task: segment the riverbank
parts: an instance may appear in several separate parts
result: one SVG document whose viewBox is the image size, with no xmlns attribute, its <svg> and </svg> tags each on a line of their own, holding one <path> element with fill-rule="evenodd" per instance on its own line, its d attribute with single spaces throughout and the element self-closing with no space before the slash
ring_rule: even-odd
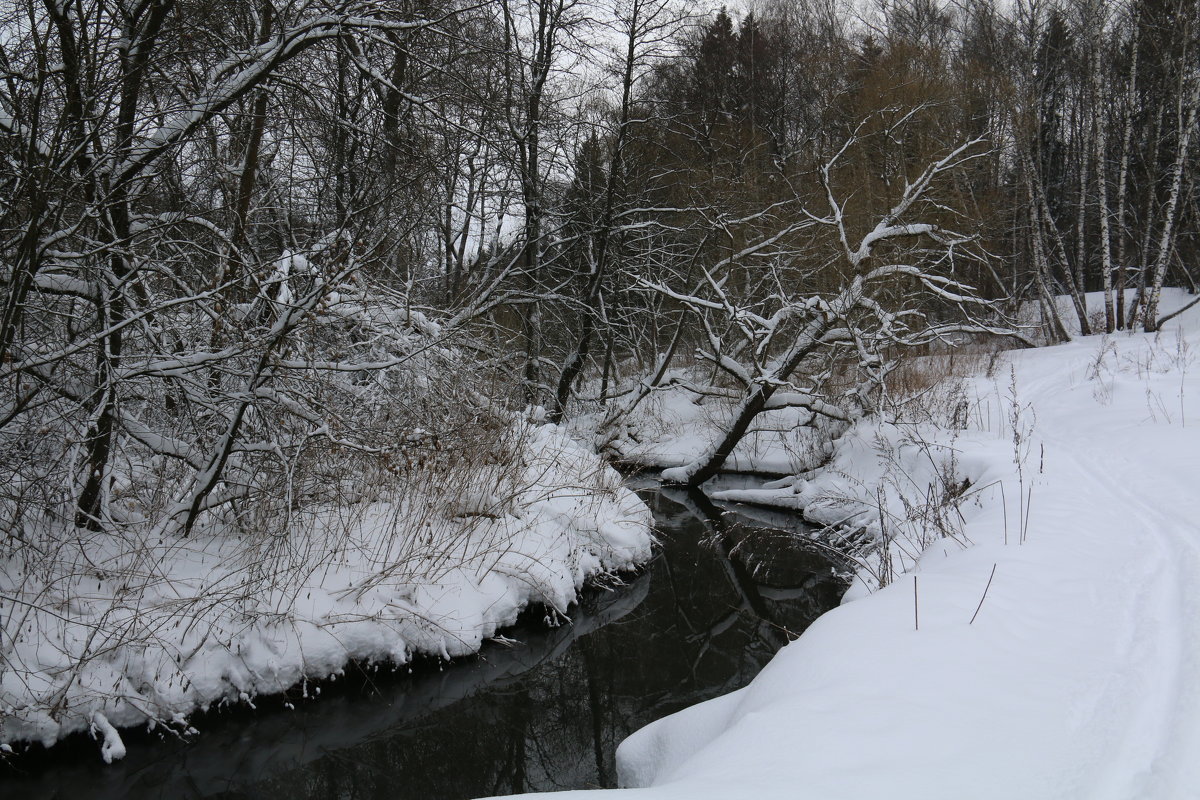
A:
<svg viewBox="0 0 1200 800">
<path fill-rule="evenodd" d="M 215 704 L 242 703 L 339 674 L 349 663 L 402 665 L 419 654 L 446 659 L 472 653 L 532 603 L 564 613 L 588 578 L 635 567 L 651 557 L 651 514 L 613 470 L 554 426 L 526 426 L 514 438 L 513 464 L 468 474 L 475 484 L 456 486 L 462 475 L 449 475 L 453 505 L 409 491 L 402 503 L 377 498 L 314 515 L 311 525 L 280 538 L 242 536 L 237 529 L 197 530 L 188 538 L 100 533 L 57 537 L 54 556 L 35 563 L 14 556 L 0 570 L 0 595 L 4 600 L 3 672 L 0 677 L 0 742 L 12 748 L 33 740 L 47 746 L 74 732 L 91 730 L 106 762 L 122 758 L 126 751 L 118 728 L 145 725 L 189 733 L 188 714 Z"/>
<path fill-rule="evenodd" d="M 619 749 L 620 780 L 638 797 L 673 798 L 1075 798 L 1190 798 L 1200 791 L 1200 634 L 1200 499 L 1194 491 L 1200 463 L 1200 318 L 1193 309 L 1159 333 L 1087 337 L 1056 347 L 1004 353 L 980 375 L 964 382 L 947 411 L 955 425 L 913 422 L 863 427 L 842 439 L 825 470 L 774 487 L 775 499 L 832 519 L 836 513 L 882 544 L 881 561 L 862 563 L 858 588 L 773 660 L 748 687 L 657 721 L 630 737 Z M 1175 291 L 1164 295 L 1164 309 L 1179 307 L 1189 298 Z M 940 508 L 954 512 L 939 518 L 923 516 Z"/>
<path fill-rule="evenodd" d="M 298 692 L 255 700 L 256 710 L 239 703 L 193 719 L 201 734 L 183 741 L 139 731 L 124 736 L 129 755 L 111 766 L 99 762 L 94 743 L 82 736 L 12 765 L 0 764 L 0 796 L 35 799 L 84 796 L 97 800 L 238 795 L 320 800 L 352 793 L 414 799 L 463 800 L 496 792 L 616 785 L 614 752 L 618 742 L 643 725 L 692 703 L 746 685 L 792 634 L 838 603 L 845 586 L 844 574 L 834 574 L 824 554 L 788 532 L 801 529 L 790 515 L 758 513 L 752 519 L 718 512 L 693 493 L 659 489 L 652 480 L 627 479 L 626 483 L 650 507 L 661 544 L 646 567 L 590 587 L 556 624 L 546 625 L 543 609 L 531 607 L 495 641 L 486 642 L 479 655 L 445 662 L 424 658 L 400 670 L 348 667 L 338 681 L 309 684 L 307 700 Z"/>
</svg>

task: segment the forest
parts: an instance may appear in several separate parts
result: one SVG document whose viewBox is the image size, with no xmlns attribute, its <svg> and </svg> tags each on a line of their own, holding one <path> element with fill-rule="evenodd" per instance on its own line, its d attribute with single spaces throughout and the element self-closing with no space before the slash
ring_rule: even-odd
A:
<svg viewBox="0 0 1200 800">
<path fill-rule="evenodd" d="M 530 601 L 565 610 L 586 578 L 635 566 L 649 555 L 647 523 L 604 460 L 621 459 L 632 415 L 660 390 L 680 391 L 722 410 L 706 446 L 664 472 L 666 481 L 695 487 L 719 473 L 761 414 L 784 410 L 813 436 L 809 468 L 828 456 L 828 441 L 886 406 L 909 359 L 967 344 L 1010 350 L 1066 341 L 1076 334 L 1157 331 L 1183 311 L 1159 305 L 1165 286 L 1197 291 L 1199 239 L 1200 7 L 1192 0 L 874 0 L 765 0 L 726 9 L 659 0 L 14 0 L 0 6 L 0 311 L 0 741 L 53 740 L 90 726 L 119 758 L 111 727 L 149 720 L 186 729 L 185 714 L 218 698 L 278 690 L 352 660 L 470 653 Z M 472 570 L 485 600 L 497 575 L 519 575 L 505 602 L 446 638 L 429 619 L 428 586 Z M 278 676 L 212 665 L 216 650 L 245 664 L 237 631 L 293 629 Z M 296 626 L 349 604 L 335 624 L 367 622 L 382 629 L 329 655 Z M 574 497 L 566 487 L 581 487 L 591 503 L 568 528 L 591 532 L 559 554 L 549 532 Z M 1089 309 L 1085 294 L 1101 293 L 1103 312 Z"/>
</svg>

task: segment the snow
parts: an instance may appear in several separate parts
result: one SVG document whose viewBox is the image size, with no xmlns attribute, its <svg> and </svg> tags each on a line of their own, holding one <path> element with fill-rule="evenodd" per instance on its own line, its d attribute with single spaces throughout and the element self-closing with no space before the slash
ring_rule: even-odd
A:
<svg viewBox="0 0 1200 800">
<path fill-rule="evenodd" d="M 613 470 L 559 428 L 514 422 L 522 458 L 468 475 L 488 485 L 466 486 L 455 502 L 410 493 L 399 499 L 363 486 L 356 505 L 313 514 L 311 523 L 276 537 L 242 537 L 227 529 L 198 527 L 189 538 L 75 533 L 46 537 L 56 548 L 51 567 L 8 559 L 0 566 L 0 609 L 4 627 L 0 647 L 0 744 L 37 740 L 49 745 L 71 732 L 90 730 L 101 742 L 101 756 L 109 762 L 125 755 L 117 727 L 162 723 L 187 732 L 186 714 L 215 703 L 252 702 L 256 695 L 282 691 L 308 680 L 335 676 L 351 661 L 405 663 L 418 652 L 448 658 L 473 653 L 531 603 L 544 603 L 564 616 L 588 577 L 635 567 L 651 556 L 650 513 Z"/>
<path fill-rule="evenodd" d="M 653 393 L 626 419 L 618 423 L 603 444 L 610 454 L 624 462 L 649 467 L 670 469 L 690 463 L 712 443 L 718 426 L 728 418 L 734 405 L 733 398 L 696 393 L 687 371 L 679 371 L 667 377 L 664 386 Z M 811 413 L 801 408 L 780 408 L 763 412 L 724 465 L 727 471 L 775 474 L 788 474 L 796 471 L 810 452 L 813 432 L 797 424 L 808 419 Z"/>
<path fill-rule="evenodd" d="M 101 712 L 97 711 L 92 715 L 92 735 L 101 739 L 101 755 L 104 762 L 109 763 L 123 758 L 126 753 L 125 746 L 118 732 Z"/>
<path fill-rule="evenodd" d="M 873 539 L 879 555 L 860 564 L 860 582 L 848 599 L 784 649 L 748 687 L 652 723 L 623 742 L 617 756 L 624 796 L 655 798 L 1090 798 L 1200 798 L 1200 497 L 1194 489 L 1200 463 L 1200 312 L 1189 310 L 1160 333 L 1085 337 L 1057 347 L 1006 352 L 990 369 L 955 388 L 939 425 L 908 411 L 890 423 L 864 423 L 838 440 L 830 469 L 779 482 L 753 499 L 800 507 L 821 520 L 848 519 L 860 539 Z M 1176 289 L 1163 294 L 1163 310 L 1179 309 L 1191 298 Z M 957 492 L 958 504 L 936 502 Z M 936 508 L 954 511 L 937 520 Z"/>
</svg>

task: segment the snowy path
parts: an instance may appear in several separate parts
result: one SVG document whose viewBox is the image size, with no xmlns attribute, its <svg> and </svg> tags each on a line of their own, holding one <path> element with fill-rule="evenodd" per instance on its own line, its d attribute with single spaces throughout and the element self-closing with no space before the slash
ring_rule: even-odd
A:
<svg viewBox="0 0 1200 800">
<path fill-rule="evenodd" d="M 1200 617 L 1200 498 L 1195 494 L 1200 473 L 1200 432 L 1187 431 L 1185 420 L 1172 425 L 1133 425 L 1104 416 L 1080 415 L 1071 404 L 1044 398 L 1039 406 L 1052 414 L 1045 429 L 1055 433 L 1043 437 L 1048 446 L 1070 454 L 1081 487 L 1090 482 L 1095 508 L 1113 512 L 1096 544 L 1108 547 L 1124 530 L 1133 570 L 1117 578 L 1118 599 L 1128 602 L 1127 614 L 1113 630 L 1129 667 L 1106 693 L 1096 693 L 1097 721 L 1110 727 L 1111 749 L 1101 754 L 1092 797 L 1182 797 L 1200 794 Z M 1114 707 L 1108 719 L 1103 719 L 1104 702 Z"/>
<path fill-rule="evenodd" d="M 1032 488 L 1027 542 L 1019 543 L 1018 480 L 1004 400 L 1010 390 L 1007 365 L 995 380 L 977 379 L 975 392 L 991 398 L 986 429 L 957 439 L 962 468 L 978 487 L 1002 480 L 1008 500 L 1007 528 L 999 490 L 984 490 L 963 508 L 970 546 L 962 549 L 935 542 L 913 570 L 919 587 L 919 631 L 915 627 L 913 575 L 831 611 L 778 655 L 748 688 L 653 723 L 627 740 L 619 752 L 623 781 L 644 788 L 621 792 L 621 797 L 686 798 L 1021 798 L 1122 800 L 1200 797 L 1200 367 L 1190 354 L 1200 352 L 1200 317 L 1184 317 L 1186 336 L 1088 338 L 1060 347 L 1011 354 L 1018 401 L 1031 424 L 1023 484 Z M 995 577 L 973 625 L 971 620 L 995 564 Z"/>
</svg>

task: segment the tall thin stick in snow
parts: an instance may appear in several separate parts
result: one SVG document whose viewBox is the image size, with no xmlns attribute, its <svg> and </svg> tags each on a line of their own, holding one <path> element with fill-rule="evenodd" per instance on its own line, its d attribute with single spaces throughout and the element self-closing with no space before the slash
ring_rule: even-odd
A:
<svg viewBox="0 0 1200 800">
<path fill-rule="evenodd" d="M 988 580 L 980 600 L 971 619 L 968 624 L 971 625 L 975 620 L 983 604 L 992 583 L 998 565 L 994 563 Z"/>
<path fill-rule="evenodd" d="M 918 586 L 918 579 L 916 575 L 913 576 L 914 600 L 914 629 L 919 631 L 919 609 Z"/>
<path fill-rule="evenodd" d="M 1003 482 L 1000 483 L 1000 488 L 1002 495 L 1002 506 L 1004 530 L 1004 544 L 1008 545 L 1008 526 L 1007 503 Z"/>
<path fill-rule="evenodd" d="M 1023 518 L 1020 536 L 1020 541 L 1023 545 L 1027 540 L 1027 535 L 1031 503 L 1032 489 L 1032 485 L 1027 489 L 1023 508 Z"/>
</svg>

